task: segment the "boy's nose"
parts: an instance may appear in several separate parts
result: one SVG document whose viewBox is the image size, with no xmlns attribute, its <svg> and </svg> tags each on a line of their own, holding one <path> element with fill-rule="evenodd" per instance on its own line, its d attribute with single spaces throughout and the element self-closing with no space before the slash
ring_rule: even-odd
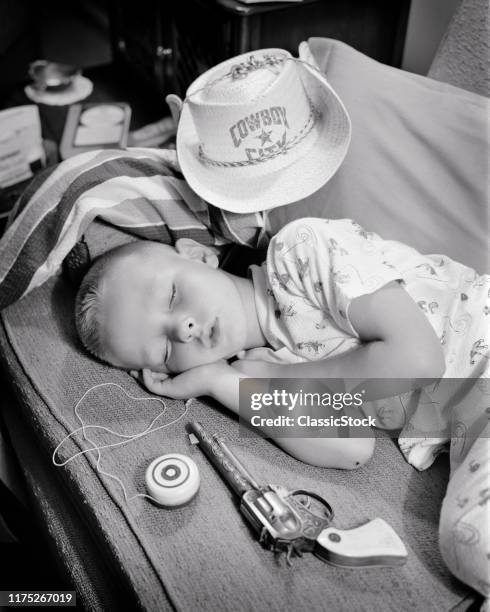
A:
<svg viewBox="0 0 490 612">
<path fill-rule="evenodd" d="M 192 316 L 187 316 L 182 319 L 177 323 L 176 328 L 176 332 L 177 340 L 185 343 L 189 342 L 199 334 L 198 326 L 195 320 Z"/>
</svg>

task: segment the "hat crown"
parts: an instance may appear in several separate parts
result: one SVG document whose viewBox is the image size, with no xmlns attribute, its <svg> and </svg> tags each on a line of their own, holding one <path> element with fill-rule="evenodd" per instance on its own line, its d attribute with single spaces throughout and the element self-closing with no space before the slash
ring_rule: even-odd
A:
<svg viewBox="0 0 490 612">
<path fill-rule="evenodd" d="M 284 68 L 285 61 L 287 56 L 283 54 L 251 54 L 241 62 L 225 66 L 220 66 L 221 69 L 213 74 L 209 74 L 207 82 L 202 84 L 202 89 L 196 92 L 192 99 L 197 103 L 220 104 L 238 104 L 252 101 L 266 94 L 269 88 L 273 86 Z"/>
<path fill-rule="evenodd" d="M 227 61 L 201 76 L 191 87 L 187 94 L 187 102 L 200 143 L 200 157 L 214 163 L 229 165 L 240 164 L 245 165 L 274 160 L 279 167 L 290 163 L 292 151 L 298 141 L 315 126 L 315 118 L 295 61 L 287 52 L 271 51 L 252 53 Z"/>
<path fill-rule="evenodd" d="M 309 57 L 297 59 L 284 49 L 263 49 L 231 58 L 200 75 L 187 90 L 177 131 L 177 151 L 183 173 L 191 188 L 202 197 L 216 206 L 235 212 L 257 211 L 297 201 L 314 192 L 332 176 L 345 156 L 350 138 L 350 121 L 341 101 Z"/>
</svg>

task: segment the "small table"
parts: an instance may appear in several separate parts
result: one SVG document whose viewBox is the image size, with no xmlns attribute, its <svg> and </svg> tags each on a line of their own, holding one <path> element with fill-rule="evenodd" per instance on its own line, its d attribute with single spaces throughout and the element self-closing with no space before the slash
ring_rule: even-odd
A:
<svg viewBox="0 0 490 612">
<path fill-rule="evenodd" d="M 401 63 L 411 0 L 304 0 L 297 2 L 263 2 L 248 4 L 235 0 L 181 0 L 171 3 L 153 2 L 144 16 L 139 5 L 112 0 L 109 4 L 113 56 L 141 73 L 161 94 L 178 93 L 182 98 L 190 84 L 199 74 L 219 62 L 242 53 L 263 48 L 283 48 L 296 55 L 299 43 L 311 37 L 326 37 L 341 40 L 380 62 L 399 67 Z"/>
<path fill-rule="evenodd" d="M 129 103 L 132 109 L 130 129 L 134 130 L 168 115 L 169 111 L 163 97 L 159 99 L 155 94 L 154 90 L 146 88 L 143 84 L 128 77 L 128 73 L 121 71 L 119 67 L 109 64 L 85 70 L 84 73 L 94 84 L 93 92 L 83 102 L 99 102 L 122 101 Z M 43 104 L 38 104 L 43 138 L 48 166 L 59 162 L 58 147 L 62 136 L 69 105 L 59 106 L 50 106 Z M 31 179 L 22 182 L 7 188 L 0 188 L 0 236 L 3 234 L 9 214 L 16 201 L 29 183 Z M 13 91 L 6 101 L 5 108 L 34 103 L 25 95 L 24 88 L 20 87 Z"/>
</svg>

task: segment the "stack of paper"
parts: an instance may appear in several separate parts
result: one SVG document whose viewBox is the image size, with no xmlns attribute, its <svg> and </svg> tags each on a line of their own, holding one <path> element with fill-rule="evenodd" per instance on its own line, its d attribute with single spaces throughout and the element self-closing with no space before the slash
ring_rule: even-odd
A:
<svg viewBox="0 0 490 612">
<path fill-rule="evenodd" d="M 36 105 L 25 105 L 0 111 L 0 187 L 7 187 L 33 177 L 31 165 L 41 160 L 44 164 L 44 150 L 42 144 L 41 126 L 38 108 Z"/>
</svg>

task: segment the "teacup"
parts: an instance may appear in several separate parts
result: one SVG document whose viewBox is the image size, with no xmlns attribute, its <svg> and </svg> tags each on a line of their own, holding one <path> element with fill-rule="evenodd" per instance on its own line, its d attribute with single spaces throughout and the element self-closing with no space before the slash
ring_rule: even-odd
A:
<svg viewBox="0 0 490 612">
<path fill-rule="evenodd" d="M 76 76 L 80 74 L 80 69 L 71 65 L 42 60 L 38 60 L 30 64 L 29 69 L 29 75 L 33 80 L 33 84 L 34 88 L 40 91 L 60 91 L 65 89 L 71 85 Z"/>
</svg>

